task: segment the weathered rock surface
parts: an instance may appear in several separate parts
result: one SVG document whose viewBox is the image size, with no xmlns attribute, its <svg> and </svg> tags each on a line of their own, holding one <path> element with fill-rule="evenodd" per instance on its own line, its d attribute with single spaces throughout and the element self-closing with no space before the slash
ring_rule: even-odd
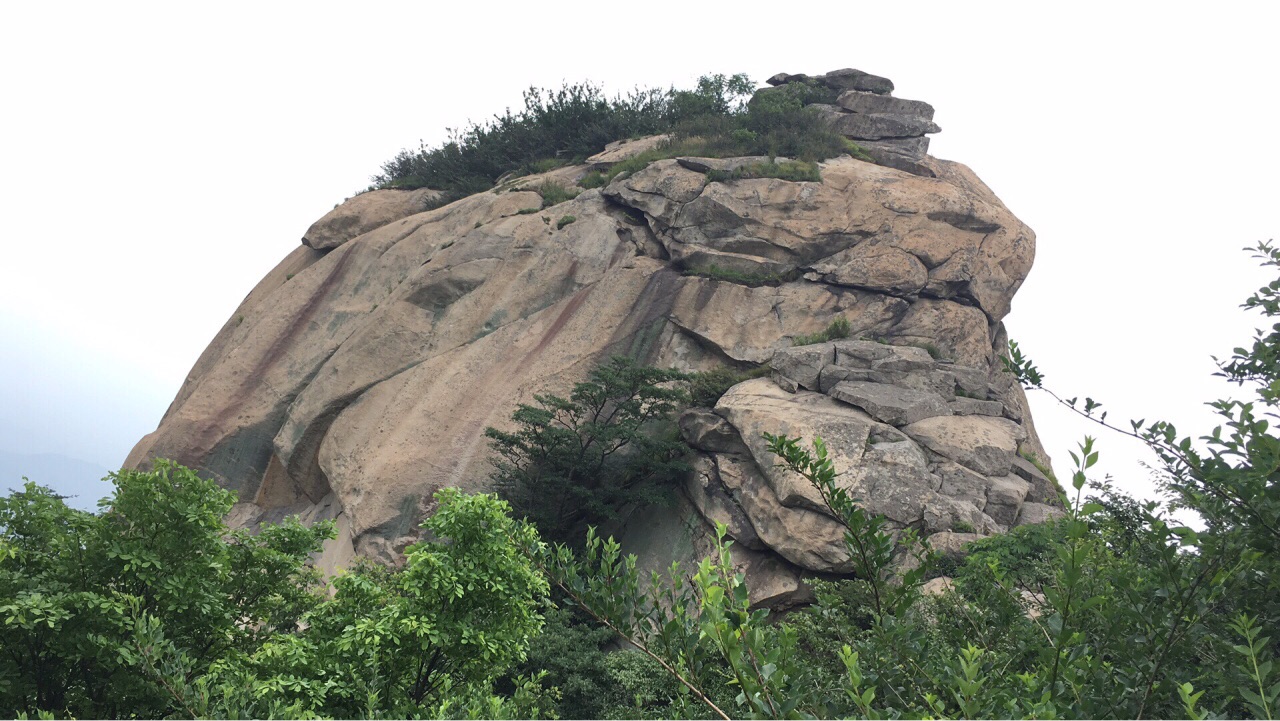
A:
<svg viewBox="0 0 1280 721">
<path fill-rule="evenodd" d="M 320 563 L 332 570 L 358 553 L 392 562 L 413 541 L 439 487 L 487 490 L 491 471 L 484 427 L 509 428 L 512 410 L 539 392 L 565 393 L 609 354 L 629 354 L 647 363 L 693 370 L 772 363 L 772 375 L 730 388 L 715 409 L 692 410 L 681 419 L 681 432 L 698 453 L 694 471 L 670 508 L 651 509 L 618 527 L 625 543 L 655 568 L 705 552 L 712 522 L 726 523 L 758 603 L 787 605 L 807 599 L 803 574 L 848 572 L 842 528 L 807 481 L 776 466 L 761 433 L 825 438 L 843 482 L 870 510 L 934 536 L 962 529 L 988 533 L 1054 516 L 1054 483 L 1018 453 L 1045 460 L 1019 387 L 1000 372 L 996 353 L 1006 343 L 1001 321 L 1032 264 L 1035 237 L 968 168 L 924 155 L 926 137 L 900 137 L 884 151 L 908 155 L 932 176 L 843 156 L 821 163 L 821 183 L 761 179 L 709 182 L 705 171 L 754 160 L 681 158 L 661 161 L 551 209 L 521 214 L 542 204 L 533 188 L 545 181 L 570 185 L 587 172 L 656 146 L 652 139 L 612 145 L 587 163 L 521 179 L 426 212 L 433 191 L 377 191 L 356 196 L 310 227 L 304 241 L 246 297 L 195 365 L 157 429 L 138 443 L 126 463 L 137 468 L 155 457 L 174 458 L 240 494 L 232 521 L 244 527 L 297 514 L 311 520 L 336 519 L 341 533 Z M 836 71 L 812 80 L 844 93 L 840 113 L 867 118 L 914 117 L 921 133 L 931 127 L 931 107 L 890 97 L 892 82 L 859 71 Z M 798 347 L 791 340 L 821 332 L 837 317 L 849 321 L 850 339 Z M 726 270 L 769 277 L 764 283 L 730 282 Z M 577 222 L 556 228 L 564 214 Z"/>
<path fill-rule="evenodd" d="M 330 250 L 353 238 L 397 220 L 422 212 L 433 206 L 441 197 L 441 192 L 428 189 L 406 190 L 384 189 L 363 193 L 348 200 L 317 221 L 307 230 L 302 239 L 303 244 L 317 250 Z"/>
</svg>

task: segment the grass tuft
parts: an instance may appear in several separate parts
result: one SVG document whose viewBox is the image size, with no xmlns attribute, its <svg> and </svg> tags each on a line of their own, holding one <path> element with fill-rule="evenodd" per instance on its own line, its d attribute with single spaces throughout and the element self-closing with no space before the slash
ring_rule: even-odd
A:
<svg viewBox="0 0 1280 721">
<path fill-rule="evenodd" d="M 825 329 L 815 334 L 798 336 L 792 339 L 792 346 L 800 346 L 827 342 L 829 341 L 848 338 L 851 333 L 851 326 L 849 321 L 844 315 L 837 315 Z"/>
<path fill-rule="evenodd" d="M 755 287 L 767 285 L 777 286 L 788 279 L 779 273 L 765 273 L 743 272 L 711 264 L 705 266 L 684 269 L 683 275 L 700 277 Z"/>
</svg>

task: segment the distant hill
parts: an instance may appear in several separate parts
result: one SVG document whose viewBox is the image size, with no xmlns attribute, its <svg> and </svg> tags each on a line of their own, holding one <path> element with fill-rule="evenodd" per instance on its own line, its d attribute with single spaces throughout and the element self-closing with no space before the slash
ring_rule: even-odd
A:
<svg viewBox="0 0 1280 721">
<path fill-rule="evenodd" d="M 6 494 L 11 490 L 21 488 L 23 476 L 41 485 L 48 486 L 66 497 L 67 505 L 85 510 L 97 511 L 97 500 L 110 494 L 111 486 L 101 480 L 111 471 L 94 463 L 57 454 L 21 454 L 0 452 L 0 486 Z"/>
</svg>

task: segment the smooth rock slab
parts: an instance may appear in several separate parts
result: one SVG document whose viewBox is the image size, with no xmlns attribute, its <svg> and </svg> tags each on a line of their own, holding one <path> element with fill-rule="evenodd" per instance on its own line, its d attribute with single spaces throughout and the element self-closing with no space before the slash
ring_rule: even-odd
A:
<svg viewBox="0 0 1280 721">
<path fill-rule="evenodd" d="M 980 510 L 984 510 L 987 500 L 987 491 L 991 484 L 991 480 L 952 461 L 947 461 L 933 466 L 933 472 L 941 481 L 938 492 L 944 495 L 962 500 L 971 503 Z"/>
<path fill-rule="evenodd" d="M 683 439 L 693 448 L 709 452 L 731 452 L 741 448 L 741 442 L 736 431 L 726 420 L 709 409 L 695 408 L 682 413 L 678 422 Z"/>
<path fill-rule="evenodd" d="M 804 447 L 809 448 L 815 436 L 823 438 L 829 449 L 829 456 L 837 472 L 847 479 L 862 463 L 862 458 L 872 427 L 878 425 L 865 413 L 821 394 L 809 392 L 788 393 L 768 379 L 761 378 L 743 382 L 731 388 L 718 402 L 716 410 L 735 427 L 773 492 L 784 506 L 808 509 L 823 514 L 830 514 L 820 494 L 807 479 L 785 468 L 769 449 L 764 434 L 798 437 Z"/>
<path fill-rule="evenodd" d="M 1017 427 L 1006 419 L 981 416 L 952 416 L 948 415 L 928 418 L 910 424 L 901 429 L 908 435 L 933 451 L 985 476 L 1003 476 L 1008 474 L 1017 452 L 1017 433 L 1012 429 Z"/>
<path fill-rule="evenodd" d="M 1035 502 L 1050 504 L 1057 502 L 1059 494 L 1056 484 L 1046 476 L 1030 461 L 1020 456 L 1013 458 L 1012 473 L 1027 481 L 1031 486 L 1027 500 Z"/>
<path fill-rule="evenodd" d="M 442 192 L 423 188 L 415 190 L 382 189 L 366 192 L 353 197 L 331 211 L 311 225 L 302 238 L 303 244 L 318 250 L 331 249 L 365 233 L 409 216 L 425 211 L 442 196 Z"/>
<path fill-rule="evenodd" d="M 715 460 L 707 455 L 699 454 L 692 464 L 693 468 L 686 478 L 685 490 L 688 497 L 700 514 L 710 522 L 724 524 L 730 537 L 746 548 L 759 550 L 766 548 L 747 516 L 720 479 Z"/>
<path fill-rule="evenodd" d="M 924 419 L 949 413 L 947 405 L 940 396 L 929 392 L 885 384 L 861 381 L 842 381 L 834 386 L 829 393 L 831 397 L 862 409 L 879 421 L 896 426 L 908 425 Z"/>
<path fill-rule="evenodd" d="M 928 541 L 935 551 L 945 557 L 961 560 L 968 555 L 967 545 L 986 536 L 975 533 L 962 533 L 945 531 L 928 536 Z"/>
</svg>

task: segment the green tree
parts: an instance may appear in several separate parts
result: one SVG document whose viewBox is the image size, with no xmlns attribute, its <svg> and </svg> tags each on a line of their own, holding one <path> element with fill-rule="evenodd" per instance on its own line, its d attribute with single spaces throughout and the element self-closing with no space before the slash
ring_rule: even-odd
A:
<svg viewBox="0 0 1280 721">
<path fill-rule="evenodd" d="M 164 716 L 174 709 L 169 695 L 153 675 L 138 672 L 138 624 L 161 630 L 170 643 L 183 650 L 193 671 L 199 672 L 229 652 L 254 648 L 265 636 L 291 627 L 319 598 L 317 576 L 306 561 L 333 529 L 328 523 L 309 530 L 294 522 L 264 528 L 256 535 L 227 529 L 223 521 L 235 496 L 186 468 L 159 460 L 152 472 L 122 471 L 111 476 L 115 490 L 98 515 L 69 508 L 51 490 L 29 483 L 0 502 L 0 715 L 45 711 L 82 717 Z"/>
<path fill-rule="evenodd" d="M 679 438 L 672 419 L 689 401 L 684 385 L 690 376 L 677 371 L 640 366 L 633 359 L 617 356 L 594 370 L 587 381 L 576 384 L 568 399 L 553 395 L 536 395 L 534 405 L 521 405 L 513 415 L 514 431 L 485 428 L 496 452 L 494 482 L 516 513 L 535 523 L 544 538 L 564 542 L 580 537 L 584 524 L 612 520 L 627 504 L 663 502 L 662 490 L 688 469 L 684 461 L 688 449 Z"/>
<path fill-rule="evenodd" d="M 404 568 L 392 569 L 367 564 L 335 579 L 336 594 L 303 617 L 303 630 L 276 634 L 253 653 L 230 655 L 194 687 L 180 690 L 183 703 L 203 715 L 209 709 L 264 717 L 281 712 L 343 718 L 379 717 L 415 718 L 459 715 L 504 713 L 504 701 L 491 694 L 491 683 L 513 664 L 523 660 L 529 642 L 543 626 L 539 608 L 547 592 L 547 582 L 519 549 L 539 542 L 533 527 L 510 519 L 507 504 L 491 495 L 468 495 L 447 487 L 436 494 L 438 509 L 424 524 L 435 540 L 417 544 L 406 550 Z M 537 704 L 528 679 L 520 679 L 511 698 Z M 518 713 L 533 715 L 538 708 L 524 705 Z"/>
</svg>

